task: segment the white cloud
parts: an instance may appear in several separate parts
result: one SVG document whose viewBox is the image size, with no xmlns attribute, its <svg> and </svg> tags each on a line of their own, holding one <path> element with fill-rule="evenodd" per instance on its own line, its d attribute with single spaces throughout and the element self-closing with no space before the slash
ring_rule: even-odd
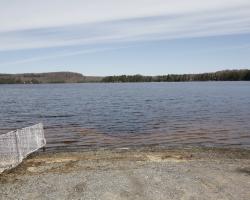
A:
<svg viewBox="0 0 250 200">
<path fill-rule="evenodd" d="M 22 1 L 18 0 L 0 0 L 0 51 L 23 49 L 68 46 L 133 41 L 197 37 L 233 34 L 246 33 L 250 33 L 250 0 L 212 0 L 208 1 L 192 0 L 107 0 L 45 0 L 41 1 L 29 0 Z"/>
</svg>

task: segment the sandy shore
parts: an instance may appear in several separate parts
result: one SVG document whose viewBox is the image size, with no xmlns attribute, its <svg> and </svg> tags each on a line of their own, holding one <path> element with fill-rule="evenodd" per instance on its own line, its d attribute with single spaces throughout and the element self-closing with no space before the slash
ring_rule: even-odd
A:
<svg viewBox="0 0 250 200">
<path fill-rule="evenodd" d="M 7 171 L 0 175 L 0 199 L 82 199 L 123 200 L 127 199 L 136 200 L 164 200 L 171 199 L 196 200 L 221 199 L 250 200 L 250 150 L 202 149 L 171 149 L 145 148 L 136 150 L 132 149 L 103 150 L 84 152 L 44 153 L 33 154 L 19 166 L 13 170 Z"/>
</svg>

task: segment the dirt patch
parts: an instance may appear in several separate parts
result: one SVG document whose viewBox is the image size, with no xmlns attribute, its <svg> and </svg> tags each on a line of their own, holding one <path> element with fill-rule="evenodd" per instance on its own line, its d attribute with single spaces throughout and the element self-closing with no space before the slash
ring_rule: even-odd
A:
<svg viewBox="0 0 250 200">
<path fill-rule="evenodd" d="M 238 173 L 242 173 L 250 176 L 250 167 L 245 167 L 247 168 L 239 168 L 236 170 Z"/>
</svg>

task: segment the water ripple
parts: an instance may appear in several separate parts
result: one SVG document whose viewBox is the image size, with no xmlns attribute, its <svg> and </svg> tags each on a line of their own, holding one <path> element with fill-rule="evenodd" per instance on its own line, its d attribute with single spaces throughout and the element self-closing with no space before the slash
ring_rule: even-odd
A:
<svg viewBox="0 0 250 200">
<path fill-rule="evenodd" d="M 167 83 L 111 84 L 78 84 L 38 85 L 0 85 L 0 134 L 19 128 L 41 122 L 45 123 L 45 132 L 48 143 L 47 148 L 52 151 L 79 149 L 98 148 L 102 147 L 111 148 L 137 146 L 150 145 L 173 146 L 208 146 L 229 147 L 250 148 L 250 84 L 246 82 L 208 82 L 204 83 Z"/>
</svg>

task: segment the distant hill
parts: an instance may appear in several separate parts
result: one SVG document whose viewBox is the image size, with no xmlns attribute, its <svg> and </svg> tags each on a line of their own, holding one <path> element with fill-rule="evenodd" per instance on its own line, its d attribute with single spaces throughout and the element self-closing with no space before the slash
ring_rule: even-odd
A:
<svg viewBox="0 0 250 200">
<path fill-rule="evenodd" d="M 52 72 L 50 73 L 36 73 L 16 74 L 0 74 L 0 84 L 30 84 L 55 83 L 74 83 L 93 82 L 100 82 L 102 79 L 102 77 L 87 76 L 83 76 L 83 75 L 79 73 L 67 72 Z"/>
<path fill-rule="evenodd" d="M 250 70 L 245 69 L 241 70 L 228 70 L 220 71 L 212 73 L 190 74 L 181 74 L 183 75 L 174 74 L 154 76 L 131 75 L 111 76 L 102 77 L 96 76 L 85 76 L 79 73 L 69 72 L 62 72 L 40 73 L 13 74 L 0 74 L 0 84 L 33 84 L 56 83 L 76 83 L 99 82 L 158 82 L 176 82 L 199 81 L 250 81 Z"/>
</svg>

